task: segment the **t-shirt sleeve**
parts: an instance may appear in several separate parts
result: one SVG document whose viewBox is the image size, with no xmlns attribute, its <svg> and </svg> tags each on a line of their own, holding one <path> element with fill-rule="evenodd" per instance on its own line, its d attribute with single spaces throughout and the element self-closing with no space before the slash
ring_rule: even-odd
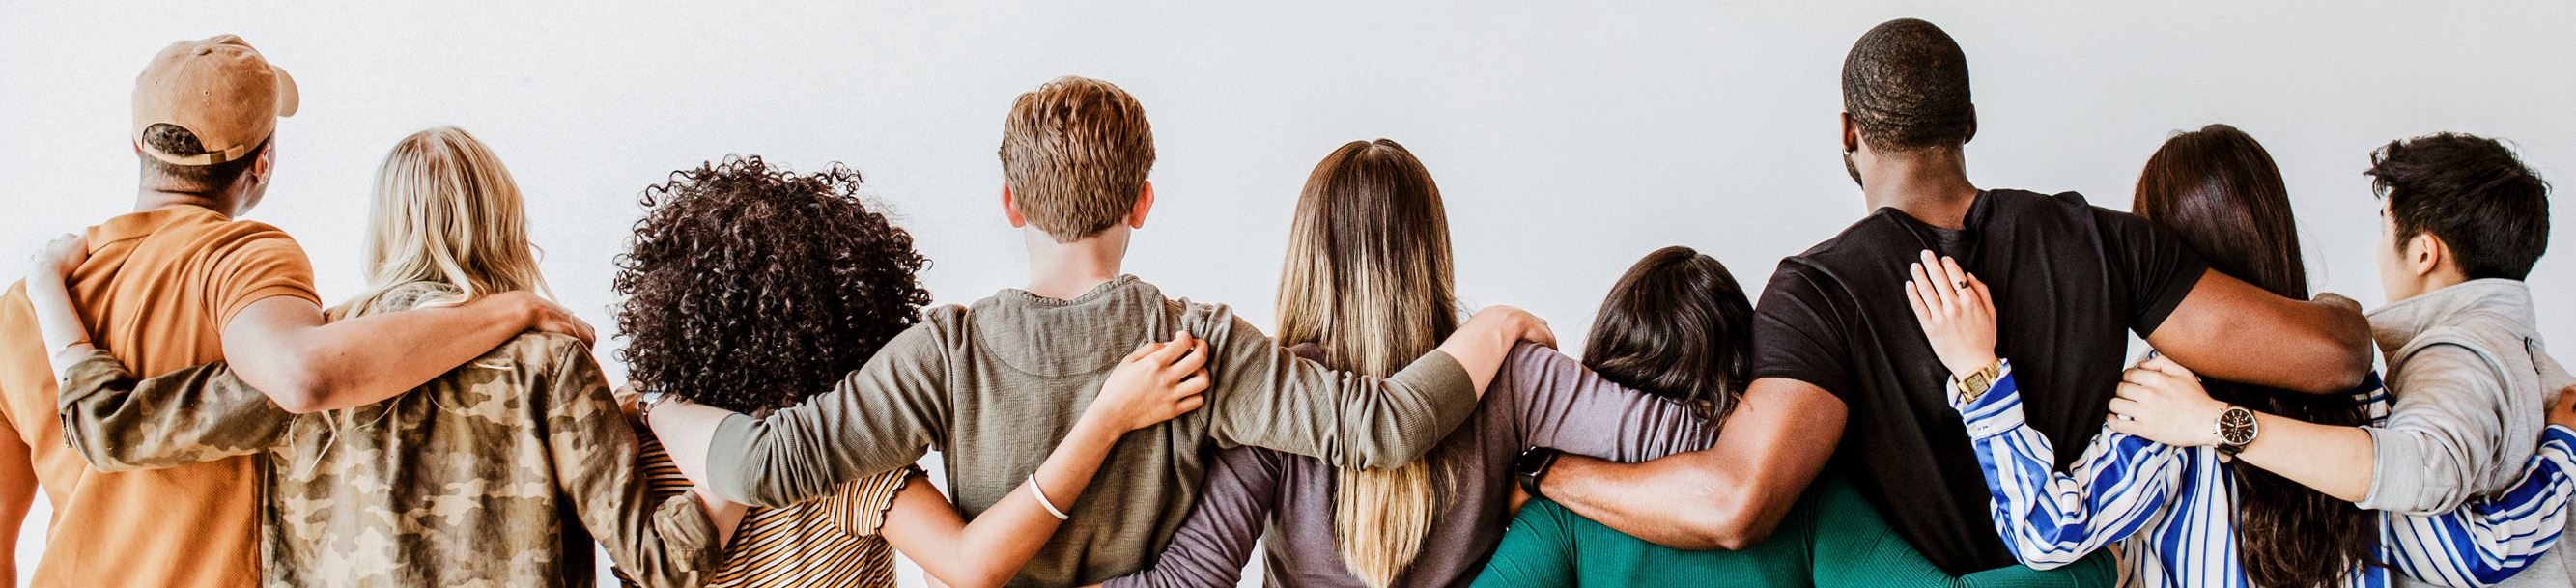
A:
<svg viewBox="0 0 2576 588">
<path fill-rule="evenodd" d="M 854 537 L 876 535 L 881 531 L 898 494 L 909 484 L 919 480 L 926 480 L 927 474 L 916 466 L 906 466 L 845 484 L 840 493 L 827 500 L 828 516 L 843 533 Z"/>
<path fill-rule="evenodd" d="M 2129 327 L 2141 337 L 2151 334 L 2183 301 L 2208 269 L 2207 263 L 2182 240 L 2164 232 L 2142 217 L 2095 207 L 2094 211 L 2110 262 L 2116 265 L 2109 271 L 2126 287 Z"/>
<path fill-rule="evenodd" d="M 1851 366 L 1850 347 L 1842 339 L 1850 330 L 1843 325 L 1821 276 L 1797 262 L 1783 261 L 1766 286 L 1756 307 L 1753 335 L 1756 356 L 1752 379 L 1783 378 L 1809 383 L 1841 397 L 1850 390 L 1847 378 Z"/>
<path fill-rule="evenodd" d="M 278 229 L 255 223 L 241 223 L 247 226 L 226 242 L 204 271 L 204 283 L 208 289 L 206 316 L 216 317 L 219 325 L 227 325 L 236 314 L 251 304 L 270 297 L 291 296 L 321 304 L 314 285 L 314 275 L 310 262 L 299 244 Z"/>
</svg>

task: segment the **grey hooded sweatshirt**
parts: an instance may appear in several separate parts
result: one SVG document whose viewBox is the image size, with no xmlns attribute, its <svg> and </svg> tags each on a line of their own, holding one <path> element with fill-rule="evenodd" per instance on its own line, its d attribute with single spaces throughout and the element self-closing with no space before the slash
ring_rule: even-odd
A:
<svg viewBox="0 0 2576 588">
<path fill-rule="evenodd" d="M 2361 508 L 2420 515 L 2441 514 L 2514 483 L 2535 451 L 2545 422 L 2546 405 L 2556 393 L 2576 380 L 2546 353 L 2535 322 L 2531 291 L 2522 280 L 2479 279 L 2443 288 L 2381 307 L 2367 314 L 2376 343 L 2386 354 L 2389 393 L 2396 400 L 2385 427 L 2367 429 L 2375 444 L 2373 479 Z M 2500 586 L 2571 586 L 2570 549 L 2559 548 Z M 2401 586 L 2433 586 L 2410 578 L 2401 578 Z"/>
</svg>

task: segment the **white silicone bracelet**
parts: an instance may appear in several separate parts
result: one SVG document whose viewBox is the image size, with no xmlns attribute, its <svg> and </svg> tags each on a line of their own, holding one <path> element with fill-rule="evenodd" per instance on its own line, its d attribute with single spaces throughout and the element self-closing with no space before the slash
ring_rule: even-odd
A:
<svg viewBox="0 0 2576 588">
<path fill-rule="evenodd" d="M 1047 496 L 1033 473 L 1028 478 L 1028 484 L 1038 502 L 1052 515 L 1060 520 L 1069 520 L 1069 515 L 1056 507 Z"/>
</svg>

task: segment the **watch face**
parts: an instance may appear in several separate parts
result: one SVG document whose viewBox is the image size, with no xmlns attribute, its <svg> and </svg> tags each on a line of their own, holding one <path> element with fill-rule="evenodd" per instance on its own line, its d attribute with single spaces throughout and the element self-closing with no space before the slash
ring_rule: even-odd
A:
<svg viewBox="0 0 2576 588">
<path fill-rule="evenodd" d="M 2218 431 L 2224 442 L 2230 445 L 2243 446 L 2254 441 L 2259 430 L 2257 423 L 2252 412 L 2242 407 L 2231 407 L 2221 414 L 2218 424 Z"/>
</svg>

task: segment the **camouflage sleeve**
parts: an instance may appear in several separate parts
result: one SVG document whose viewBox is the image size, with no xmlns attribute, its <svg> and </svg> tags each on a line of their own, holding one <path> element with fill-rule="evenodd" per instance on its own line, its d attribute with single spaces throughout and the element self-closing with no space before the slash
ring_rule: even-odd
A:
<svg viewBox="0 0 2576 588">
<path fill-rule="evenodd" d="M 646 586 L 696 587 L 721 567 L 722 550 L 717 547 L 715 524 L 695 499 L 685 492 L 658 500 L 641 460 L 640 442 L 628 419 L 621 412 L 602 373 L 582 346 L 568 343 L 556 352 L 553 369 L 538 375 L 552 380 L 535 382 L 531 389 L 546 394 L 550 409 L 545 418 L 546 445 L 572 509 L 591 536 L 599 541 L 619 571 Z"/>
<path fill-rule="evenodd" d="M 58 401 L 66 442 L 96 470 L 109 472 L 176 467 L 264 451 L 278 443 L 296 416 L 277 407 L 265 394 L 236 378 L 224 362 L 205 364 L 138 381 L 122 364 L 105 350 L 96 350 L 66 370 Z"/>
</svg>

